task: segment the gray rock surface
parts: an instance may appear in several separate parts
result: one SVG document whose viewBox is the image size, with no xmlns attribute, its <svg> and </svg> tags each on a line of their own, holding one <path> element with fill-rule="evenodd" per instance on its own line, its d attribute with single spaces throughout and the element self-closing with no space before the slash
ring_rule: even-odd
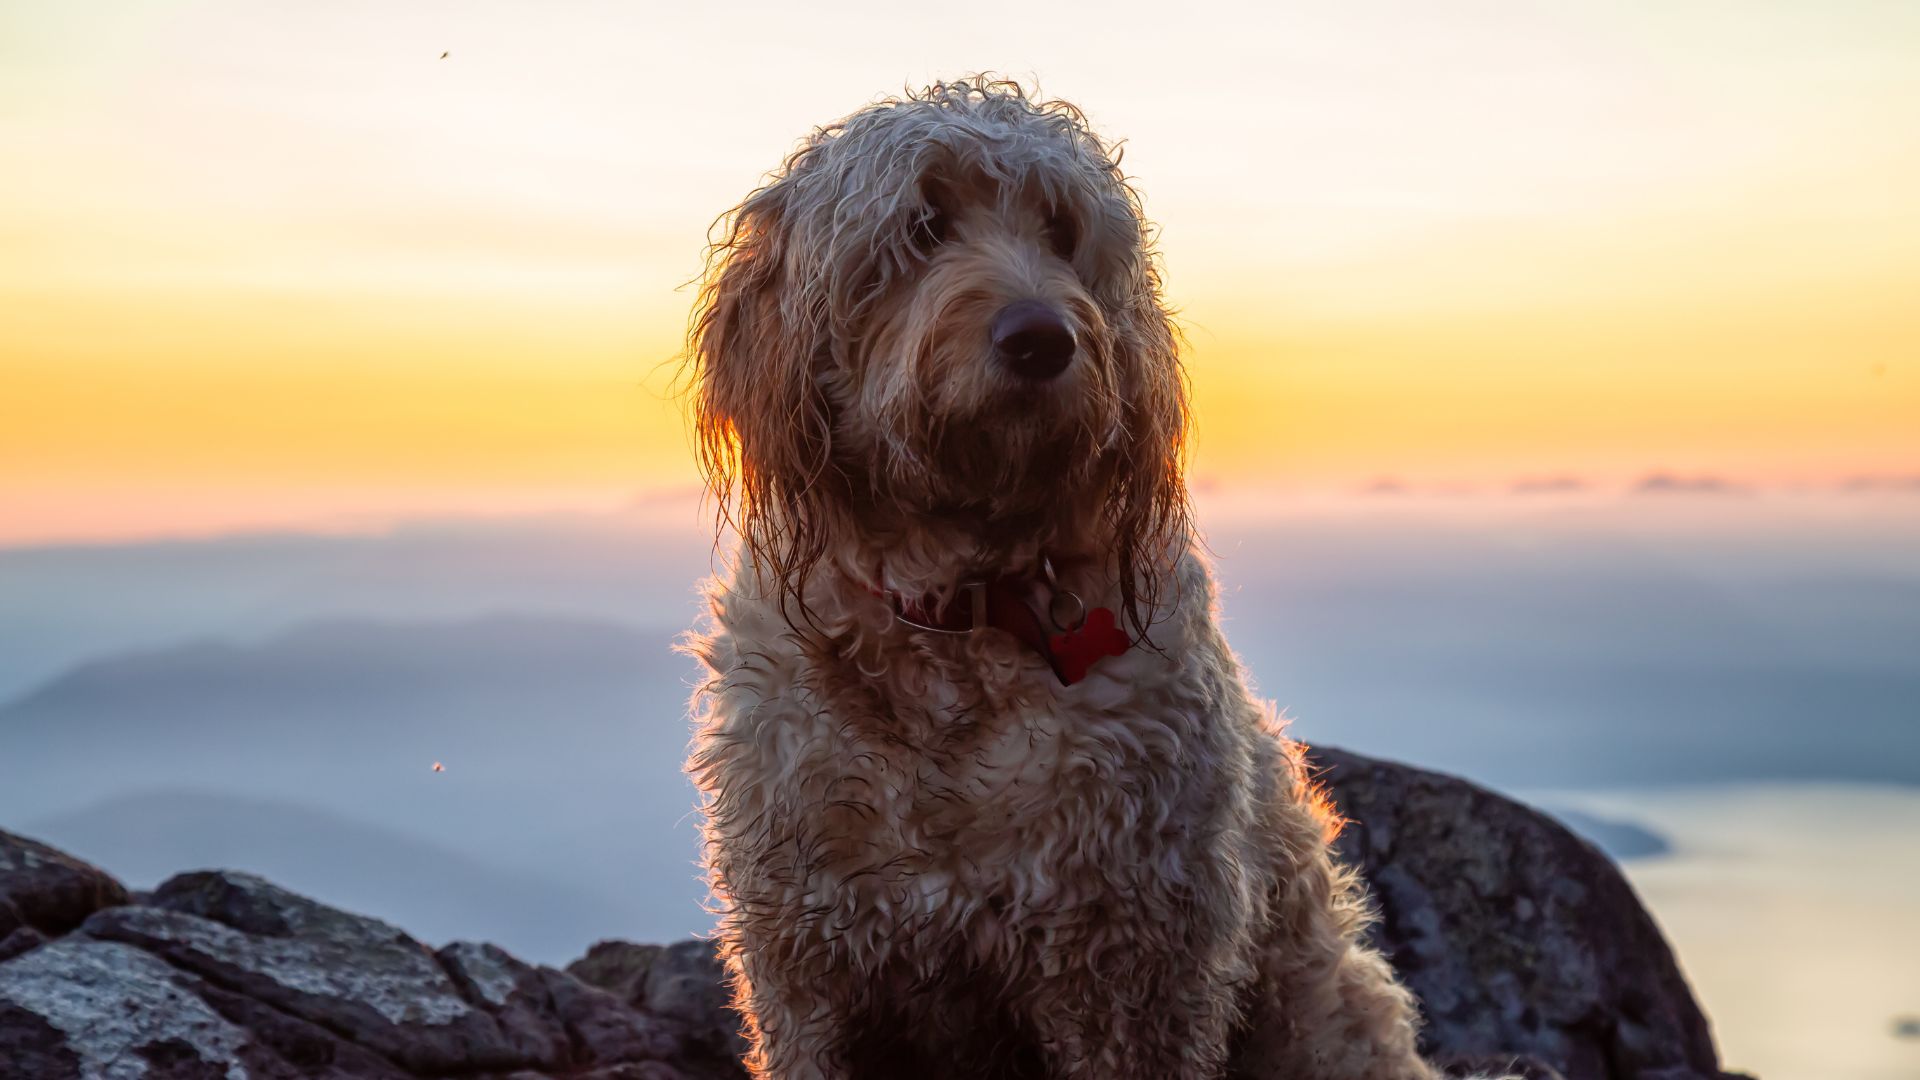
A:
<svg viewBox="0 0 1920 1080">
<path fill-rule="evenodd" d="M 1666 941 L 1615 865 L 1598 849 L 1546 815 L 1460 779 L 1327 748 L 1311 753 L 1324 784 L 1349 822 L 1339 841 L 1340 855 L 1366 876 L 1382 911 L 1374 938 L 1421 1001 L 1427 1024 L 1422 1041 L 1436 1059 L 1485 1066 L 1513 1059 L 1549 1067 L 1570 1080 L 1690 1080 L 1723 1077 L 1706 1017 L 1694 999 Z"/>
<path fill-rule="evenodd" d="M 602 941 L 564 971 L 525 964 L 496 946 L 458 941 L 435 951 L 378 919 L 337 910 L 244 873 L 185 873 L 136 898 L 98 869 L 32 841 L 0 831 L 0 1076 L 47 1078 L 392 1078 L 442 1076 L 630 1080 L 720 1080 L 741 1077 L 740 1041 L 711 948 L 697 940 L 664 946 Z M 1317 750 L 1324 781 L 1350 821 L 1340 851 L 1366 873 L 1383 907 L 1377 938 L 1425 1005 L 1427 1050 L 1459 1072 L 1507 1070 L 1535 1080 L 1721 1080 L 1710 1032 L 1664 941 L 1610 860 L 1548 817 L 1459 780 L 1330 750 Z M 1236 1077 L 1265 1078 L 1260 1062 L 1241 1060 Z"/>
<path fill-rule="evenodd" d="M 492 945 L 457 942 L 435 951 L 379 920 L 334 909 L 241 872 L 198 872 L 179 875 L 137 900 L 96 869 L 27 840 L 0 831 L 0 896 L 33 919 L 7 936 L 22 946 L 0 962 L 0 1077 L 107 1078 L 390 1078 L 430 1076 L 598 1077 L 604 1080 L 709 1080 L 741 1074 L 736 1062 L 713 1050 L 713 1015 L 689 1016 L 685 993 L 671 1015 L 634 1006 L 618 996 L 554 969 L 527 965 Z"/>
<path fill-rule="evenodd" d="M 48 936 L 66 933 L 100 908 L 127 902 L 126 889 L 101 870 L 36 841 L 0 832 L 0 941 L 4 941 L 23 928 Z"/>
</svg>

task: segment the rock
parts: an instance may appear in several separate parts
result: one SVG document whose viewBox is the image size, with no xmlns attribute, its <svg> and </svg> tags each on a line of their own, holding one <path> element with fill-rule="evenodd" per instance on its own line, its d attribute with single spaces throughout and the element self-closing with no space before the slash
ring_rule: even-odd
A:
<svg viewBox="0 0 1920 1080">
<path fill-rule="evenodd" d="M 509 1080 L 740 1080 L 742 1044 L 711 943 L 691 940 L 666 947 L 602 941 L 564 971 L 525 964 L 494 945 L 458 941 L 435 951 L 380 920 L 337 910 L 241 873 L 202 872 L 177 875 L 150 894 L 132 896 L 103 872 L 42 845 L 0 832 L 0 1076 L 177 1080 L 244 1075 L 272 1080 L 470 1076 Z M 1657 929 L 1607 857 L 1545 816 L 1457 779 L 1323 749 L 1312 754 L 1349 824 L 1340 851 L 1370 879 L 1383 911 L 1376 938 L 1425 1005 L 1425 1048 L 1454 1075 L 1507 1072 L 1535 1080 L 1721 1080 L 1710 1033 Z M 1240 1061 L 1239 1075 L 1263 1077 L 1257 1062 Z"/>
<path fill-rule="evenodd" d="M 627 1003 L 664 1017 L 682 1020 L 687 1039 L 712 1062 L 726 1062 L 739 1058 L 747 1049 L 738 1016 L 731 1011 L 722 966 L 710 941 L 691 940 L 664 947 L 615 941 L 598 942 L 583 957 L 568 965 L 567 971 L 583 981 L 611 992 Z"/>
<path fill-rule="evenodd" d="M 587 1060 L 606 1061 L 640 1061 L 678 1058 L 688 1048 L 684 1022 L 636 1011 L 615 996 L 554 969 L 540 969 L 552 1007 Z"/>
<path fill-rule="evenodd" d="M 574 1076 L 619 1080 L 714 1080 L 745 1075 L 731 1053 L 714 1051 L 717 1013 L 697 1004 L 718 996 L 717 973 L 697 959 L 707 945 L 652 950 L 671 959 L 654 978 L 669 1012 L 638 1009 L 651 973 L 637 968 L 628 995 L 610 993 L 555 969 L 528 966 L 495 946 L 458 941 L 436 952 L 380 920 L 333 909 L 247 874 L 205 871 L 180 875 L 135 899 L 105 874 L 42 845 L 0 833 L 0 878 L 14 923 L 0 948 L 0 1076 L 221 1078 L 227 1076 L 402 1079 L 420 1075 Z"/>
<path fill-rule="evenodd" d="M 434 954 L 440 967 L 453 979 L 463 998 L 490 1012 L 505 1038 L 522 1060 L 552 1065 L 575 1059 L 574 1039 L 563 1016 L 556 1014 L 548 984 L 541 971 L 527 965 L 494 945 L 457 941 Z"/>
<path fill-rule="evenodd" d="M 667 947 L 656 957 L 647 974 L 644 992 L 644 1006 L 657 1014 L 678 1018 L 689 1024 L 697 1041 L 715 1053 L 737 1058 L 748 1050 L 738 1015 L 730 1007 L 730 993 L 724 982 L 724 970 L 711 942 L 691 939 Z"/>
<path fill-rule="evenodd" d="M 6 939 L 23 926 L 52 937 L 68 932 L 100 908 L 127 902 L 126 888 L 99 869 L 38 842 L 0 830 L 0 939 Z"/>
<path fill-rule="evenodd" d="M 21 926 L 0 939 L 0 963 L 47 942 L 47 937 L 31 927 Z"/>
<path fill-rule="evenodd" d="M 128 906 L 100 911 L 82 927 L 92 937 L 134 945 L 210 982 L 332 1031 L 413 1071 L 429 1072 L 471 1067 L 501 1070 L 555 1065 L 516 1047 L 491 1014 L 469 1003 L 429 950 L 394 928 L 375 920 L 331 909 L 245 874 L 197 873 L 173 878 L 155 891 L 151 906 Z"/>
<path fill-rule="evenodd" d="M 593 944 L 585 955 L 566 966 L 567 972 L 584 982 L 610 992 L 630 1004 L 638 1006 L 644 1003 L 647 977 L 655 960 L 665 951 L 663 946 L 609 940 Z"/>
<path fill-rule="evenodd" d="M 1427 1022 L 1422 1045 L 1436 1058 L 1491 1062 L 1526 1056 L 1571 1080 L 1716 1080 L 1723 1077 L 1707 1023 L 1660 932 L 1614 864 L 1595 847 L 1540 813 L 1460 779 L 1318 747 L 1311 754 L 1323 782 L 1349 824 L 1339 840 L 1339 854 L 1367 877 L 1382 911 L 1374 939 L 1421 1001 Z"/>
<path fill-rule="evenodd" d="M 227 1020 L 182 982 L 165 962 L 135 947 L 76 936 L 48 944 L 0 966 L 0 1043 L 10 1075 L 44 1077 L 143 1076 L 149 1071 L 140 1064 L 166 1066 L 161 1072 L 191 1076 L 186 1063 L 197 1062 L 209 1070 L 234 1066 L 268 1076 L 281 1075 L 247 1030 Z"/>
</svg>

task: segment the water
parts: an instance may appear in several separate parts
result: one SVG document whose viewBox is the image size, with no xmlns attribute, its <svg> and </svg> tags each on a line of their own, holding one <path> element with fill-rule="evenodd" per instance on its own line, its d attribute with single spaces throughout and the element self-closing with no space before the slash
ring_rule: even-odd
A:
<svg viewBox="0 0 1920 1080">
<path fill-rule="evenodd" d="M 1673 856 L 1627 862 L 1628 876 L 1671 939 L 1697 995 L 1708 1009 L 1726 1065 L 1768 1080 L 1913 1080 L 1920 1075 L 1920 1039 L 1896 1035 L 1898 1020 L 1920 1015 L 1920 790 L 1893 786 L 1771 783 L 1680 787 L 1654 790 L 1536 794 L 1536 798 L 1649 825 L 1674 841 Z"/>
</svg>

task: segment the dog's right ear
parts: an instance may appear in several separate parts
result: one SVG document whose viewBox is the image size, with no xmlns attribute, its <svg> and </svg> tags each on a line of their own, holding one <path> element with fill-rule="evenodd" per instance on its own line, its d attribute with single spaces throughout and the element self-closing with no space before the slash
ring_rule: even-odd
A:
<svg viewBox="0 0 1920 1080">
<path fill-rule="evenodd" d="M 784 176 L 756 191 L 718 223 L 690 332 L 688 355 L 699 460 L 723 526 L 732 526 L 759 571 L 770 576 L 784 596 L 797 596 L 807 572 L 824 554 L 828 489 L 832 484 L 830 408 L 818 379 L 824 312 L 817 277 L 796 264 L 792 179 Z"/>
</svg>

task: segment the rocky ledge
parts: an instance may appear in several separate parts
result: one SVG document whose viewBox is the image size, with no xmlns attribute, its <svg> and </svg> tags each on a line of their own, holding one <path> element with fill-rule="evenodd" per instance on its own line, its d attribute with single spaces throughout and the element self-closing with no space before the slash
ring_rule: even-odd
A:
<svg viewBox="0 0 1920 1080">
<path fill-rule="evenodd" d="M 0 831 L 0 1076 L 41 1080 L 255 1078 L 573 1077 L 606 1080 L 713 1080 L 741 1078 L 737 1037 L 709 946 L 699 940 L 664 946 L 603 941 L 564 971 L 525 964 L 495 946 L 458 941 L 436 950 L 373 918 L 339 911 L 250 875 L 223 871 L 182 873 L 147 894 L 131 894 L 103 871 L 44 845 Z M 1379 940 L 1424 1005 L 1427 1051 L 1459 1071 L 1516 1068 L 1532 1077 L 1571 1080 L 1723 1080 L 1707 1024 L 1658 930 L 1607 856 L 1535 811 L 1457 779 L 1322 748 L 1314 756 L 1349 825 L 1341 853 L 1364 871 L 1382 904 Z M 1240 1060 L 1233 1075 L 1244 1080 L 1271 1076 L 1258 1061 Z"/>
</svg>

